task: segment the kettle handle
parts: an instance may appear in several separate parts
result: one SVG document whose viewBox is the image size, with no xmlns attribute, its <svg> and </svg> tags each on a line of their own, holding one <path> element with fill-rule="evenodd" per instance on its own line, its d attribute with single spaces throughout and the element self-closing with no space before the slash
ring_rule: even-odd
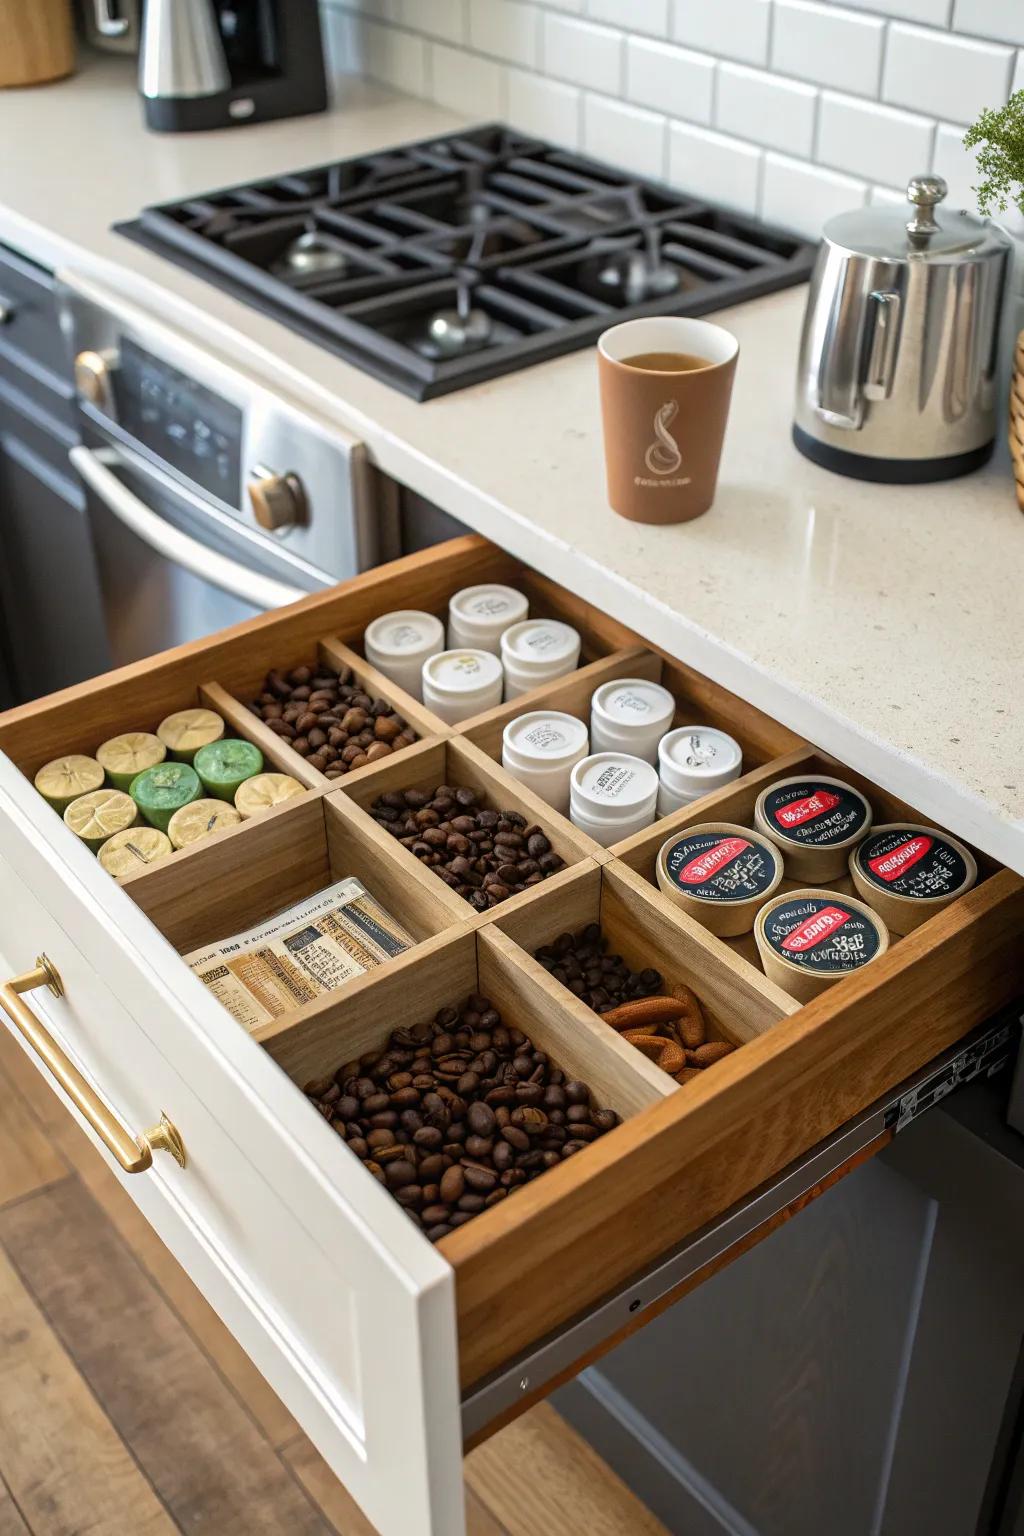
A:
<svg viewBox="0 0 1024 1536">
<path fill-rule="evenodd" d="M 844 272 L 842 281 L 835 289 L 820 350 L 815 412 L 832 427 L 854 431 L 862 428 L 866 400 L 881 400 L 889 397 L 895 367 L 901 308 L 900 294 L 895 290 L 873 290 L 868 294 L 862 327 L 850 323 L 850 300 L 845 291 L 848 273 Z"/>
</svg>

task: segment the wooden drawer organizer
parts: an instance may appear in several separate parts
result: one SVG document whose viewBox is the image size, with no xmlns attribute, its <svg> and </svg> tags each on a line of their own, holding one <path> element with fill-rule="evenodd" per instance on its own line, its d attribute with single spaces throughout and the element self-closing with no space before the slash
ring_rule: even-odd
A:
<svg viewBox="0 0 1024 1536">
<path fill-rule="evenodd" d="M 144 728 L 191 702 L 205 702 L 308 787 L 304 794 L 126 880 L 124 889 L 179 953 L 246 926 L 348 872 L 360 876 L 417 938 L 414 948 L 394 962 L 258 1030 L 255 1042 L 300 1086 L 472 990 L 481 990 L 517 1025 L 624 1117 L 624 1125 L 441 1241 L 438 1250 L 454 1272 L 459 1378 L 465 1392 L 591 1307 L 1024 990 L 1024 884 L 980 855 L 978 887 L 893 946 L 881 960 L 804 1007 L 765 979 L 751 937 L 723 943 L 667 900 L 654 883 L 654 855 L 669 831 L 709 818 L 750 823 L 756 795 L 770 781 L 816 763 L 849 778 L 867 793 L 878 821 L 914 817 L 913 810 L 815 750 L 767 717 L 478 537 L 466 537 L 362 576 L 345 586 L 0 717 L 0 747 L 27 776 L 60 751 L 88 751 L 121 729 Z M 590 695 L 601 682 L 626 675 L 661 680 L 678 698 L 675 724 L 698 721 L 723 727 L 741 741 L 743 777 L 607 851 L 506 776 L 500 765 L 502 727 L 511 717 L 542 704 L 588 717 Z M 564 618 L 584 636 L 581 667 L 571 676 L 450 728 L 374 673 L 359 654 L 364 625 L 382 611 L 408 606 L 444 614 L 453 590 L 493 578 L 526 590 L 534 613 Z M 493 806 L 516 807 L 545 827 L 567 867 L 532 890 L 479 915 L 374 823 L 366 808 L 387 788 L 431 788 L 444 781 L 478 786 Z M 741 1048 L 681 1089 L 546 974 L 532 953 L 562 932 L 597 920 L 631 965 L 656 965 L 670 980 L 689 982 L 704 1003 L 713 1035 Z M 316 657 L 349 665 L 413 723 L 421 739 L 401 753 L 336 780 L 325 780 L 246 708 L 269 667 L 292 667 Z"/>
</svg>

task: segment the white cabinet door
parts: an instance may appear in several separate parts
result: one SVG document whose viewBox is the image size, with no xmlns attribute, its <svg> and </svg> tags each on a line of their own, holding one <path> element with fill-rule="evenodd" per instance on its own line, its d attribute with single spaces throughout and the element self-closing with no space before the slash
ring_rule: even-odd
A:
<svg viewBox="0 0 1024 1536">
<path fill-rule="evenodd" d="M 23 998 L 133 1134 L 146 1130 L 165 1112 L 183 1137 L 189 1161 L 184 1169 L 160 1151 L 148 1172 L 121 1176 L 124 1185 L 383 1536 L 462 1536 L 464 1524 L 453 1272 L 296 1088 L 187 970 L 174 950 L 5 757 L 0 757 L 0 981 L 30 970 L 43 952 L 63 977 L 63 998 L 36 989 Z M 9 1017 L 0 1017 L 25 1044 Z"/>
</svg>

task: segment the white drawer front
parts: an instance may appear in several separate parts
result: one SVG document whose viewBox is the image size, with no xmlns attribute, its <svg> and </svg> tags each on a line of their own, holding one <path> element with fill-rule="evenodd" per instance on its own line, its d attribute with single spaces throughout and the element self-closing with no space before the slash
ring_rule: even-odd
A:
<svg viewBox="0 0 1024 1536">
<path fill-rule="evenodd" d="M 64 980 L 63 999 L 36 989 L 24 997 L 108 1104 L 135 1134 L 166 1113 L 184 1139 L 189 1164 L 182 1171 L 167 1153 L 157 1152 L 151 1170 L 121 1179 L 133 1198 L 292 1411 L 383 1536 L 460 1536 L 464 1528 L 453 1274 L 376 1182 L 350 1155 L 280 1070 L 210 997 L 155 929 L 7 760 L 0 755 L 0 950 L 5 978 L 29 970 L 43 951 Z"/>
</svg>

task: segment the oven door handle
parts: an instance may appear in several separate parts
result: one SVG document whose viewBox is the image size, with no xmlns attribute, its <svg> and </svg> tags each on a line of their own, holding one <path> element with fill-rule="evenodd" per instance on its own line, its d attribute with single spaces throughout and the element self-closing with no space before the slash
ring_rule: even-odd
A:
<svg viewBox="0 0 1024 1536">
<path fill-rule="evenodd" d="M 83 481 L 115 517 L 151 549 L 175 565 L 258 609 L 265 611 L 282 607 L 306 597 L 308 593 L 251 570 L 211 549 L 170 525 L 124 485 L 114 472 L 114 467 L 123 462 L 115 449 L 92 450 L 81 445 L 69 450 L 70 462 Z"/>
</svg>

